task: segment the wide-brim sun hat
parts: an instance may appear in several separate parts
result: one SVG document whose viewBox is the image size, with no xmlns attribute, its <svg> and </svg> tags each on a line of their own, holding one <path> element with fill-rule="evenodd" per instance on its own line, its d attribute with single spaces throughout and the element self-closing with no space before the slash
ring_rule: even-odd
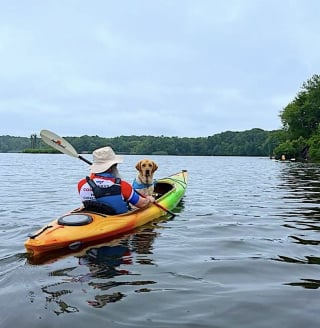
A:
<svg viewBox="0 0 320 328">
<path fill-rule="evenodd" d="M 93 173 L 100 173 L 105 171 L 109 169 L 112 165 L 116 164 L 121 163 L 123 162 L 123 158 L 120 156 L 115 154 L 112 148 L 108 146 L 107 147 L 103 147 L 95 150 L 94 152 L 93 150 L 93 163 L 90 167 L 90 172 Z"/>
</svg>

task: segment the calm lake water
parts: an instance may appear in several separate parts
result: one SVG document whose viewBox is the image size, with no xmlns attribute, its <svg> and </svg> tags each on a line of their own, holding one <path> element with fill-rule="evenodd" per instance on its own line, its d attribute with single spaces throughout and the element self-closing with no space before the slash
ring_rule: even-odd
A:
<svg viewBox="0 0 320 328">
<path fill-rule="evenodd" d="M 175 211 L 179 214 L 173 219 L 163 218 L 115 241 L 93 246 L 85 251 L 38 263 L 27 258 L 24 245 L 28 235 L 62 214 L 80 205 L 76 189 L 77 181 L 88 173 L 88 165 L 75 158 L 58 155 L 0 154 L 1 195 L 0 216 L 0 327 L 60 327 L 164 327 L 212 327 L 281 328 L 320 327 L 319 301 L 320 297 L 320 209 L 320 164 L 283 163 L 264 158 L 222 157 L 190 157 L 150 156 L 160 164 L 155 178 L 163 177 L 184 169 L 189 170 L 189 185 L 183 201 Z M 131 181 L 135 175 L 134 164 L 143 156 L 125 156 L 125 162 L 119 166 L 124 179 Z"/>
</svg>

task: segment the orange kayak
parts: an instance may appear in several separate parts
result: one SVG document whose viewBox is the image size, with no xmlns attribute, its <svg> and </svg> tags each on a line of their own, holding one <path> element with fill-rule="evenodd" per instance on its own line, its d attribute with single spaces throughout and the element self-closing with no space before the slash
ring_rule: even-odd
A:
<svg viewBox="0 0 320 328">
<path fill-rule="evenodd" d="M 104 239 L 110 239 L 132 230 L 166 214 L 176 207 L 184 195 L 186 190 L 188 179 L 188 172 L 185 170 L 164 178 L 158 179 L 155 188 L 155 193 L 159 195 L 156 200 L 156 204 L 151 204 L 145 208 L 132 210 L 127 213 L 116 215 L 111 215 L 99 213 L 95 211 L 90 211 L 80 208 L 71 211 L 47 224 L 33 234 L 26 240 L 25 245 L 27 252 L 34 256 L 37 256 L 49 252 L 64 249 L 75 250 L 87 244 Z"/>
</svg>

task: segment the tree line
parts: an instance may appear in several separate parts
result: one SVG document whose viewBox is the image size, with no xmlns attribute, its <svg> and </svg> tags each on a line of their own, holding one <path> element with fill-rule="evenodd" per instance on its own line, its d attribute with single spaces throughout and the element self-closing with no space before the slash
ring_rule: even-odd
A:
<svg viewBox="0 0 320 328">
<path fill-rule="evenodd" d="M 303 83 L 301 89 L 296 96 L 279 114 L 282 125 L 280 130 L 267 131 L 257 128 L 240 132 L 228 131 L 206 137 L 190 138 L 186 137 L 146 136 L 121 136 L 110 138 L 84 135 L 80 137 L 65 137 L 75 148 L 80 153 L 91 153 L 95 149 L 108 145 L 112 147 L 118 153 L 126 154 L 149 155 L 211 156 L 271 156 L 279 159 L 283 157 L 290 159 L 320 161 L 320 75 L 315 74 L 310 79 Z M 48 146 L 36 134 L 32 134 L 31 138 L 7 136 L 0 136 L 0 152 L 4 153 L 11 152 L 57 152 Z"/>
<path fill-rule="evenodd" d="M 186 137 L 144 136 L 121 136 L 110 138 L 84 135 L 79 137 L 63 137 L 74 146 L 78 153 L 90 153 L 97 148 L 109 145 L 118 153 L 140 155 L 155 155 L 204 156 L 270 156 L 274 147 L 277 145 L 277 137 L 272 137 L 275 131 L 267 131 L 256 128 L 246 131 L 238 132 L 227 131 L 207 137 L 190 138 Z M 43 153 L 47 152 L 52 153 L 57 152 L 43 142 L 40 137 L 36 138 L 34 134 L 30 138 L 6 136 L 0 136 L 0 152 L 39 152 Z"/>
</svg>

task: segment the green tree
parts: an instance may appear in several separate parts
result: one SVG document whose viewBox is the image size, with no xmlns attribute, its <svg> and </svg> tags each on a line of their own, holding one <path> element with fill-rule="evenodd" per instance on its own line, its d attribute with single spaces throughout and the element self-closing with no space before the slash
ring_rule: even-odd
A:
<svg viewBox="0 0 320 328">
<path fill-rule="evenodd" d="M 310 145 L 309 151 L 309 155 L 312 160 L 316 161 L 320 161 L 320 127 L 319 127 L 316 133 L 314 133 L 312 137 L 309 140 L 309 147 Z"/>
<path fill-rule="evenodd" d="M 283 127 L 288 133 L 289 138 L 293 140 L 298 138 L 301 136 L 308 139 L 318 128 L 320 121 L 320 75 L 313 75 L 313 77 L 306 82 L 303 83 L 302 87 L 302 91 L 299 92 L 293 101 L 284 108 L 280 115 Z"/>
<path fill-rule="evenodd" d="M 297 95 L 294 100 L 290 103 L 280 112 L 280 116 L 285 134 L 286 139 L 274 149 L 277 156 L 281 153 L 298 158 L 313 159 L 319 158 L 318 151 L 315 147 L 318 141 L 320 118 L 320 75 L 313 75 L 310 79 L 303 83 L 301 90 Z"/>
</svg>

